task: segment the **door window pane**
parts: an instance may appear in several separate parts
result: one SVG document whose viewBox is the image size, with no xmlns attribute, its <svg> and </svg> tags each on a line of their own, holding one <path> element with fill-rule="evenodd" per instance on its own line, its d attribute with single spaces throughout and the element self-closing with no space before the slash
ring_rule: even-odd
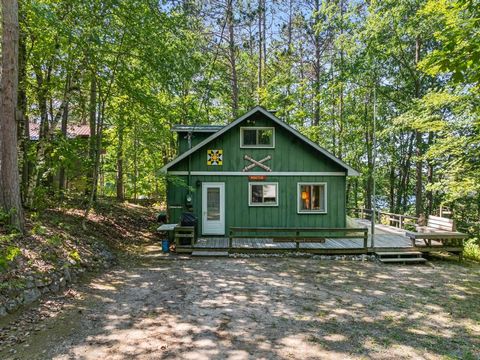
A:
<svg viewBox="0 0 480 360">
<path fill-rule="evenodd" d="M 220 189 L 216 187 L 211 187 L 213 188 L 207 188 L 207 220 L 211 220 L 215 221 L 216 220 L 220 220 Z"/>
</svg>

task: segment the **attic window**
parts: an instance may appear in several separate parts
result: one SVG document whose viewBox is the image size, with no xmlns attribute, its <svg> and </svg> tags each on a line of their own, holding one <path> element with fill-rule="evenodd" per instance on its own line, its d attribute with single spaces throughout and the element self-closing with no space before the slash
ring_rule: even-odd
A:
<svg viewBox="0 0 480 360">
<path fill-rule="evenodd" d="M 274 138 L 275 133 L 273 127 L 242 127 L 240 130 L 240 148 L 274 148 L 275 139 Z"/>
</svg>

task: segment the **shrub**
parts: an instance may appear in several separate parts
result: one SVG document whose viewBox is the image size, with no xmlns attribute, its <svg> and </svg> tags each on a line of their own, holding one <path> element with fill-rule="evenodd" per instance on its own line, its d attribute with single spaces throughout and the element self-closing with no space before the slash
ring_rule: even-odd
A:
<svg viewBox="0 0 480 360">
<path fill-rule="evenodd" d="M 21 254 L 21 249 L 15 246 L 8 246 L 5 248 L 0 250 L 0 269 L 3 270 L 7 269 L 7 268 L 12 261 L 16 259 L 15 258 Z"/>
<path fill-rule="evenodd" d="M 464 254 L 465 258 L 480 262 L 480 246 L 479 241 L 477 238 L 473 238 L 466 241 L 464 249 Z"/>
<path fill-rule="evenodd" d="M 77 250 L 74 250 L 70 252 L 68 256 L 73 260 L 77 262 L 80 262 L 81 258 L 80 255 Z"/>
</svg>

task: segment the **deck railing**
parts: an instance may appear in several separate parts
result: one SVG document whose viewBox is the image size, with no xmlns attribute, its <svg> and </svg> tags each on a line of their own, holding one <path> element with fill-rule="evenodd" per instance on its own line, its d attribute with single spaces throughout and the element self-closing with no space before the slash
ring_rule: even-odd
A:
<svg viewBox="0 0 480 360">
<path fill-rule="evenodd" d="M 377 210 L 376 209 L 374 223 L 380 223 L 401 229 L 407 230 L 411 227 L 414 227 L 417 222 L 419 218 L 414 216 L 398 214 Z M 364 219 L 372 221 L 373 211 L 372 209 L 358 208 L 348 208 L 347 210 L 357 218 Z"/>
<path fill-rule="evenodd" d="M 273 239 L 274 242 L 295 242 L 297 250 L 300 248 L 300 243 L 322 243 L 331 238 L 346 239 L 363 239 L 363 248 L 368 249 L 368 230 L 366 227 L 356 228 L 327 228 L 305 227 L 280 228 L 266 227 L 230 227 L 229 236 L 229 248 L 233 248 L 233 238 L 264 238 Z"/>
</svg>

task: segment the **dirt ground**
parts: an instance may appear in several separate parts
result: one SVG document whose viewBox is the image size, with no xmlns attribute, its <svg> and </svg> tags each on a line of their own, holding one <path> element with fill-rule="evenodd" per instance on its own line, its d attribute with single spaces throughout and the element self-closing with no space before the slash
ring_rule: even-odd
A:
<svg viewBox="0 0 480 360">
<path fill-rule="evenodd" d="M 61 299 L 61 306 L 55 307 L 55 299 L 41 305 L 48 314 L 32 324 L 24 341 L 0 351 L 0 358 L 23 359 L 327 359 L 447 359 L 451 358 L 480 359 L 480 266 L 446 261 L 435 261 L 425 266 L 387 266 L 372 262 L 336 261 L 290 258 L 202 259 L 160 257 L 157 249 L 153 248 L 141 260 L 128 262 L 80 287 Z M 15 322 L 28 320 L 28 309 L 23 315 L 8 319 L 10 332 L 19 336 L 22 328 L 16 326 Z"/>
</svg>

